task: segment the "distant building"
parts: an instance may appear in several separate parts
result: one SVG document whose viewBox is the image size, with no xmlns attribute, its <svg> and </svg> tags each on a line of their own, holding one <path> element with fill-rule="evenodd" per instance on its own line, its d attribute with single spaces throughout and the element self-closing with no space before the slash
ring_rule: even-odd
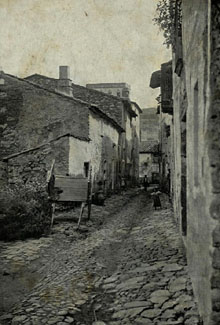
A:
<svg viewBox="0 0 220 325">
<path fill-rule="evenodd" d="M 140 116 L 140 121 L 141 137 L 141 141 L 159 141 L 159 117 L 157 114 L 157 109 L 155 108 L 144 108 L 143 110 L 142 108 L 142 113 Z"/>
<path fill-rule="evenodd" d="M 160 169 L 160 182 L 163 190 L 171 194 L 172 190 L 171 181 L 171 177 L 173 180 L 173 154 L 172 133 L 173 113 L 172 90 L 173 89 L 172 82 L 172 61 L 161 64 L 161 70 L 153 72 L 151 78 L 150 84 L 151 88 L 160 88 L 161 93 L 157 111 L 158 111 L 159 125 L 159 133 Z"/>
<path fill-rule="evenodd" d="M 150 141 L 143 141 L 140 143 L 139 158 L 140 164 L 139 168 L 140 178 L 143 179 L 145 175 L 148 177 L 148 181 L 152 183 L 156 183 L 159 182 L 159 161 L 160 157 L 159 150 L 159 145 L 157 140 L 156 142 Z"/>
<path fill-rule="evenodd" d="M 126 83 L 99 83 L 95 84 L 87 84 L 86 87 L 88 88 L 97 90 L 105 93 L 111 95 L 123 98 L 129 99 L 130 91 L 130 86 Z"/>
<path fill-rule="evenodd" d="M 140 117 L 140 135 L 141 139 L 140 143 L 139 158 L 140 165 L 139 166 L 139 171 L 140 179 L 147 175 L 149 181 L 152 182 L 159 179 L 159 117 L 157 113 L 157 108 L 144 108 Z"/>
</svg>

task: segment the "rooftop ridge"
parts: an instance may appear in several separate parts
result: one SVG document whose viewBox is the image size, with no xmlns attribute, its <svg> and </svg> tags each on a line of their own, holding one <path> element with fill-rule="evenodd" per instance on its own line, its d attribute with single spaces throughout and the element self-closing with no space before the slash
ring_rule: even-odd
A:
<svg viewBox="0 0 220 325">
<path fill-rule="evenodd" d="M 56 90 L 51 90 L 40 85 L 34 82 L 9 74 L 4 74 L 8 76 L 27 83 L 37 88 L 42 89 L 50 93 L 52 93 L 70 100 L 81 103 L 88 106 L 89 110 L 91 106 L 97 110 L 97 113 L 93 108 L 93 112 L 94 112 L 100 115 L 100 113 L 102 113 L 102 117 L 109 121 L 110 122 L 121 131 L 124 132 L 124 130 L 118 122 L 113 119 L 99 108 L 95 103 L 85 101 L 77 98 L 73 96 L 74 97 L 70 96 L 54 91 Z M 57 80 L 59 79 L 55 79 L 44 76 L 38 74 L 34 74 L 31 76 L 35 76 L 35 75 L 43 77 L 47 79 Z M 85 88 L 87 89 L 88 88 L 84 87 Z"/>
</svg>

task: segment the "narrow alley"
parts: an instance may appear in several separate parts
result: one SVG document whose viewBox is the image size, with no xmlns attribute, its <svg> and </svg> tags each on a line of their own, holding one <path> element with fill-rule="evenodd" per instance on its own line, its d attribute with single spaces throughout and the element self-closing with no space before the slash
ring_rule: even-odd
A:
<svg viewBox="0 0 220 325">
<path fill-rule="evenodd" d="M 2 262 L 1 269 L 1 292 L 5 293 L 1 300 L 1 311 L 0 324 L 20 324 L 33 325 L 42 324 L 109 325 L 150 324 L 161 325 L 182 324 L 189 325 L 200 324 L 196 304 L 193 297 L 191 283 L 188 276 L 185 256 L 183 247 L 167 196 L 162 195 L 162 210 L 153 210 L 150 194 L 138 189 L 133 189 L 119 195 L 115 195 L 107 199 L 104 207 L 93 207 L 91 221 L 82 224 L 80 233 L 75 230 L 75 224 L 65 221 L 54 225 L 53 232 L 50 236 L 32 240 L 20 241 L 9 244 L 2 243 L 0 253 Z M 26 289 L 29 282 L 30 291 L 22 292 L 22 284 Z M 21 288 L 15 288 L 13 283 L 20 284 Z M 10 309 L 4 308 L 11 305 Z"/>
</svg>

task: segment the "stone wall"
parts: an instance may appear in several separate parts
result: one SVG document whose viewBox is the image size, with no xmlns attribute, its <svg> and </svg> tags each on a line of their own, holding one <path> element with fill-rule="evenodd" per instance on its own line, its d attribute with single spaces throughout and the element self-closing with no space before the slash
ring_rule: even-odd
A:
<svg viewBox="0 0 220 325">
<path fill-rule="evenodd" d="M 120 187 L 119 178 L 119 166 L 120 162 L 119 145 L 120 132 L 106 120 L 99 117 L 94 113 L 90 112 L 89 122 L 90 126 L 90 141 L 88 142 L 76 140 L 75 138 L 70 138 L 69 167 L 69 174 L 77 176 L 84 175 L 84 163 L 90 163 L 92 168 L 92 173 L 93 191 L 96 191 L 99 180 L 102 181 L 105 192 L 108 192 Z"/>
<path fill-rule="evenodd" d="M 14 130 L 18 124 L 21 113 L 23 102 L 23 95 L 21 89 L 12 86 L 7 84 L 7 80 L 5 80 L 5 85 L 0 85 L 0 158 L 4 157 L 13 153 L 20 150 L 18 142 L 17 137 Z"/>
<path fill-rule="evenodd" d="M 170 173 L 173 169 L 173 150 L 172 135 L 173 121 L 172 123 L 173 118 L 172 115 L 166 114 L 168 113 L 163 113 L 161 109 L 160 114 L 160 128 L 159 126 L 160 152 L 161 156 L 160 157 L 160 178 L 161 186 L 164 191 L 168 191 L 168 178 L 170 174 Z"/>
<path fill-rule="evenodd" d="M 180 231 L 184 236 L 186 233 L 187 218 L 186 213 L 186 196 L 187 192 L 186 181 L 186 125 L 187 103 L 186 99 L 185 78 L 185 72 L 183 68 L 180 76 L 173 72 L 173 101 L 174 110 L 173 137 L 173 141 L 175 156 L 174 154 L 173 176 L 173 201 L 174 211 L 175 217 L 180 227 Z M 175 71 L 176 67 L 176 54 L 174 51 L 173 56 L 173 71 Z"/>
<path fill-rule="evenodd" d="M 5 162 L 0 161 L 0 188 L 3 188 L 7 183 L 7 163 Z"/>
<path fill-rule="evenodd" d="M 139 136 L 140 132 L 139 119 L 139 114 L 136 118 L 132 117 L 125 109 L 124 115 L 125 121 L 125 131 L 124 146 L 123 144 L 124 150 L 124 156 L 123 158 L 125 162 L 125 175 L 127 183 L 129 186 L 137 184 L 139 176 Z"/>
<path fill-rule="evenodd" d="M 174 131 L 175 173 L 174 187 L 176 192 L 175 197 L 175 213 L 182 222 L 184 200 L 187 201 L 186 219 L 187 218 L 186 236 L 184 240 L 186 245 L 189 270 L 195 295 L 198 302 L 199 311 L 205 325 L 216 325 L 220 323 L 220 310 L 219 306 L 220 300 L 220 278 L 219 227 L 219 166 L 219 120 L 218 115 L 219 107 L 218 90 L 219 84 L 218 79 L 220 74 L 219 63 L 219 26 L 220 20 L 219 11 L 216 7 L 216 1 L 212 1 L 212 6 L 210 7 L 211 1 L 199 0 L 195 1 L 182 0 L 182 37 L 184 69 L 180 77 L 174 76 Z M 182 195 L 184 191 L 188 192 L 185 199 Z M 210 32 L 212 28 L 213 37 L 210 41 Z M 184 119 L 183 111 L 186 107 L 186 115 Z"/>
<path fill-rule="evenodd" d="M 121 173 L 122 155 L 123 151 L 119 145 L 122 141 L 121 133 L 122 129 L 118 124 L 97 109 L 93 111 L 89 104 L 54 93 L 53 87 L 56 86 L 52 78 L 48 84 L 48 90 L 44 89 L 44 83 L 33 84 L 32 82 L 4 74 L 3 76 L 5 83 L 0 90 L 4 99 L 1 103 L 1 112 L 3 119 L 1 139 L 1 143 L 3 150 L 2 159 L 13 154 L 22 153 L 8 160 L 9 175 L 8 175 L 10 182 L 14 182 L 20 177 L 25 182 L 34 175 L 40 173 L 44 180 L 45 171 L 48 170 L 52 158 L 56 157 L 56 169 L 58 173 L 65 174 L 80 175 L 84 174 L 84 163 L 91 162 L 93 173 L 93 183 L 96 184 L 101 179 L 105 185 L 106 191 L 113 190 L 120 187 L 119 173 Z M 55 157 L 51 150 L 53 140 L 65 135 L 69 139 L 62 148 L 61 139 Z M 136 135 L 133 134 L 135 130 L 134 125 L 129 123 L 130 137 L 135 136 L 135 144 L 132 140 L 132 147 L 139 151 Z M 117 100 L 116 102 L 122 105 L 116 113 L 121 116 L 124 109 L 122 102 Z M 112 100 L 112 108 L 117 109 Z M 20 164 L 18 157 L 21 157 L 22 164 Z M 1 175 L 5 175 L 3 169 L 3 164 Z M 58 168 L 60 160 L 62 168 Z M 108 105 L 110 105 L 110 100 L 108 97 Z M 45 77 L 44 82 L 49 79 Z M 125 136 L 124 143 L 127 143 Z M 45 146 L 49 141 L 51 143 Z M 134 154 L 134 151 L 128 154 Z M 41 147 L 35 150 L 36 147 Z M 91 140 L 89 143 L 89 136 Z M 50 163 L 47 162 L 49 158 Z"/>
<path fill-rule="evenodd" d="M 32 149 L 24 151 L 19 154 L 10 157 L 3 163 L 7 163 L 7 169 L 8 183 L 12 184 L 20 182 L 26 183 L 36 181 L 39 183 L 46 183 L 47 172 L 51 167 L 53 160 L 55 160 L 55 166 L 54 170 L 55 174 L 79 176 L 85 176 L 85 167 L 84 163 L 91 163 L 92 169 L 93 190 L 96 190 L 98 181 L 102 181 L 105 185 L 106 192 L 120 187 L 118 173 L 119 156 L 118 154 L 119 132 L 108 122 L 99 118 L 96 114 L 90 113 L 90 133 L 91 141 L 78 139 L 68 134 L 56 140 Z"/>
<path fill-rule="evenodd" d="M 1 119 L 0 132 L 0 140 L 1 158 L 42 144 L 64 134 L 69 133 L 81 137 L 88 137 L 89 133 L 88 112 L 88 106 L 65 96 L 59 95 L 36 86 L 34 86 L 28 82 L 22 80 L 5 74 L 2 74 L 6 84 L 0 86 L 0 94 L 1 98 L 0 105 L 0 115 Z"/>
<path fill-rule="evenodd" d="M 72 84 L 72 89 L 73 97 L 87 102 L 91 104 L 97 105 L 103 112 L 112 118 L 122 126 L 122 119 L 123 101 L 119 98 L 101 92 L 94 89 L 90 89 L 76 84 Z M 48 89 L 55 90 L 57 87 L 58 79 L 54 79 L 36 74 L 25 78 L 36 84 L 43 86 Z"/>
<path fill-rule="evenodd" d="M 92 146 L 91 142 L 78 140 L 73 137 L 70 137 L 69 140 L 69 171 L 68 171 L 71 176 L 85 176 L 84 167 L 84 163 L 89 162 L 91 159 L 92 152 L 91 147 Z"/>
<path fill-rule="evenodd" d="M 211 95 L 211 104 L 208 111 L 205 112 L 207 117 L 206 123 L 207 127 L 207 135 L 206 142 L 208 147 L 209 163 L 209 171 L 211 168 L 211 175 L 209 175 L 209 181 L 212 185 L 212 196 L 210 197 L 209 212 L 211 219 L 211 224 L 210 229 L 212 237 L 212 247 L 211 251 L 212 255 L 211 284 L 212 324 L 220 324 L 220 143 L 219 139 L 220 135 L 220 112 L 219 108 L 220 102 L 220 63 L 219 59 L 220 55 L 220 11 L 219 2 L 213 0 L 211 3 L 211 22 L 210 26 L 211 36 L 210 44 L 211 48 L 210 86 L 211 90 L 210 97 Z M 207 84 L 209 75 L 205 72 L 205 85 Z"/>
<path fill-rule="evenodd" d="M 22 153 L 8 159 L 7 162 L 7 170 L 8 184 L 22 183 L 37 182 L 42 184 L 46 184 L 47 171 L 51 168 L 54 159 L 55 163 L 54 173 L 59 174 L 66 175 L 69 171 L 69 163 L 68 159 L 69 149 L 69 136 L 65 136 L 55 141 L 53 141 L 47 144 L 31 150 Z"/>
<path fill-rule="evenodd" d="M 140 131 L 139 118 L 140 112 L 134 103 L 127 100 L 121 99 L 94 89 L 87 88 L 73 83 L 72 86 L 72 91 L 73 97 L 97 106 L 102 112 L 112 119 L 119 125 L 126 130 L 125 135 L 120 137 L 120 149 L 122 152 L 122 162 L 118 162 L 123 166 L 116 167 L 120 169 L 120 173 L 130 179 L 130 184 L 133 182 L 137 183 L 139 171 L 139 145 Z M 34 83 L 45 87 L 49 89 L 56 89 L 57 79 L 50 78 L 36 74 L 25 78 Z M 137 118 L 134 118 L 136 112 Z"/>
<path fill-rule="evenodd" d="M 93 114 L 90 114 L 90 121 L 91 157 L 91 161 L 93 170 L 94 184 L 94 188 L 96 188 L 99 181 L 102 181 L 104 188 L 105 192 L 113 191 L 120 187 L 119 170 L 120 165 L 121 161 L 121 155 L 119 151 L 119 145 L 121 133 L 114 127 L 109 123 L 101 118 L 97 118 L 97 116 Z"/>
</svg>

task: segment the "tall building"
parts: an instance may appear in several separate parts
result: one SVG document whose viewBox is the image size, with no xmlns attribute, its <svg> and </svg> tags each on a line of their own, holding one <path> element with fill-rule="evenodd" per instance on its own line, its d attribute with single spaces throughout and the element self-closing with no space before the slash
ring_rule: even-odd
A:
<svg viewBox="0 0 220 325">
<path fill-rule="evenodd" d="M 171 169 L 171 183 L 174 214 L 179 227 L 186 250 L 189 274 L 191 278 L 194 292 L 203 325 L 220 325 L 220 319 L 220 140 L 220 62 L 219 58 L 220 30 L 219 26 L 220 20 L 220 12 L 219 1 L 213 0 L 181 0 L 174 0 L 175 9 L 172 61 L 161 65 L 161 74 L 156 70 L 152 76 L 151 87 L 155 88 L 161 86 L 161 109 L 163 114 L 170 114 L 170 123 L 164 123 L 164 130 L 162 137 L 167 137 L 163 143 L 168 152 L 162 151 L 162 160 Z"/>
<path fill-rule="evenodd" d="M 154 183 L 159 181 L 159 116 L 156 108 L 144 108 L 140 117 L 140 137 L 141 141 L 140 142 L 139 159 L 140 163 L 139 170 L 139 175 L 141 179 L 146 175 L 149 181 Z"/>
<path fill-rule="evenodd" d="M 159 140 L 159 117 L 157 113 L 157 109 L 155 108 L 144 108 L 146 109 L 142 109 L 142 113 L 140 117 L 141 140 L 142 141 L 154 141 L 158 142 Z"/>
<path fill-rule="evenodd" d="M 88 88 L 97 90 L 105 93 L 111 95 L 117 96 L 122 98 L 129 99 L 130 89 L 130 85 L 129 85 L 126 83 L 99 83 L 95 84 L 87 84 L 86 87 Z"/>
</svg>

